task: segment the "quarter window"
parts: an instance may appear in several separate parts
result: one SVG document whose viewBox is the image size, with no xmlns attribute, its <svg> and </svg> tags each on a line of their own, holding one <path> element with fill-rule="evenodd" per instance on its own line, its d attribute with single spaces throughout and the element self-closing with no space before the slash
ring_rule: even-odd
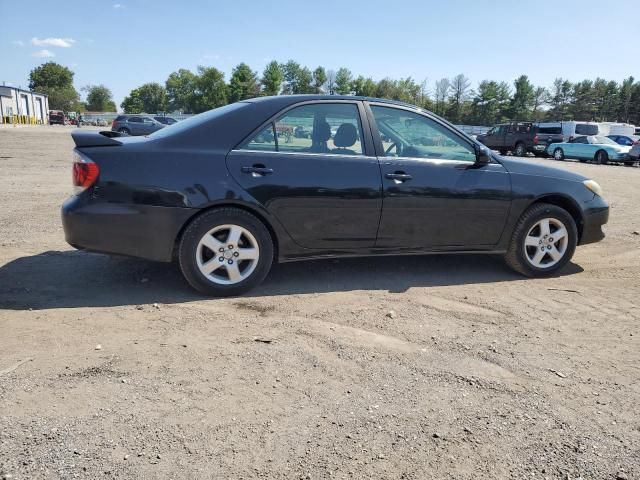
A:
<svg viewBox="0 0 640 480">
<path fill-rule="evenodd" d="M 345 155 L 363 155 L 362 131 L 359 119 L 358 107 L 354 104 L 333 104 L 320 103 L 305 105 L 291 109 L 240 147 L 242 149 L 269 151 Z"/>
<path fill-rule="evenodd" d="M 412 157 L 430 159 L 442 159 L 463 161 L 472 163 L 476 161 L 476 154 L 471 145 L 431 119 L 409 111 L 393 108 L 377 106 L 371 107 L 379 131 L 386 156 Z"/>
</svg>

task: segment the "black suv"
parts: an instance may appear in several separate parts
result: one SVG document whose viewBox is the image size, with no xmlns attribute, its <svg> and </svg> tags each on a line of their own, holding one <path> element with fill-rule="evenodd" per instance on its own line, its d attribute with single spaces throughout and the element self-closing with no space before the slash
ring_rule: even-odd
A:
<svg viewBox="0 0 640 480">
<path fill-rule="evenodd" d="M 500 124 L 495 126 L 485 134 L 477 136 L 477 140 L 493 150 L 498 150 L 503 156 L 510 150 L 515 156 L 524 157 L 528 151 L 537 156 L 543 157 L 547 156 L 546 152 L 546 148 L 549 144 L 563 141 L 562 132 L 555 134 L 550 130 L 548 131 L 531 122 L 511 122 L 513 123 Z"/>
<path fill-rule="evenodd" d="M 119 132 L 128 135 L 147 135 L 165 127 L 165 125 L 152 118 L 151 116 L 139 115 L 119 115 L 112 123 L 111 130 Z"/>
</svg>

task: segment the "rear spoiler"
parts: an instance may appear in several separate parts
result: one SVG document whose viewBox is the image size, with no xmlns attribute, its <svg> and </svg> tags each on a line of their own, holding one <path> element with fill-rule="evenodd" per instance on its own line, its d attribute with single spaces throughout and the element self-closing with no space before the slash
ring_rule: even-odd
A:
<svg viewBox="0 0 640 480">
<path fill-rule="evenodd" d="M 122 145 L 122 142 L 118 141 L 117 138 L 125 135 L 118 132 L 108 131 L 99 131 L 101 132 L 82 130 L 74 130 L 71 134 L 74 141 L 77 147 L 111 146 L 117 146 Z"/>
</svg>

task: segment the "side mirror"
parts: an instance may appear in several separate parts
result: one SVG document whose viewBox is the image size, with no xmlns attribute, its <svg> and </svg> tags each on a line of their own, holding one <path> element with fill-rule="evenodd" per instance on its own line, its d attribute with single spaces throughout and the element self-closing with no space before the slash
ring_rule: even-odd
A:
<svg viewBox="0 0 640 480">
<path fill-rule="evenodd" d="M 475 146 L 476 154 L 476 165 L 485 165 L 491 163 L 491 155 L 490 151 L 487 147 L 483 146 Z"/>
</svg>

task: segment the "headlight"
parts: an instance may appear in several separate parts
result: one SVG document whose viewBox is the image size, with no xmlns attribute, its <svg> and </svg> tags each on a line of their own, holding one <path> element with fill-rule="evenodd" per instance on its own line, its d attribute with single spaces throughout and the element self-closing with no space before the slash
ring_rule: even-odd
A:
<svg viewBox="0 0 640 480">
<path fill-rule="evenodd" d="M 585 180 L 583 183 L 585 187 L 591 191 L 595 194 L 601 197 L 603 192 L 602 188 L 596 181 L 592 180 Z"/>
</svg>

